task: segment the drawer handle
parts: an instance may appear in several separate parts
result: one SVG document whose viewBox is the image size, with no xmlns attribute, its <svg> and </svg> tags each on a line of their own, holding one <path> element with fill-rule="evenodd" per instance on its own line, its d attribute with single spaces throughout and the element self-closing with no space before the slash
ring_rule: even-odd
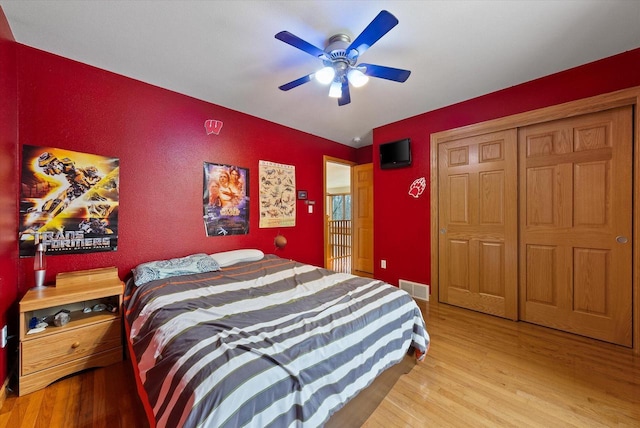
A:
<svg viewBox="0 0 640 428">
<path fill-rule="evenodd" d="M 80 346 L 80 342 L 78 341 L 74 342 L 71 346 L 73 349 L 74 347 L 74 349 L 79 347 Z"/>
</svg>

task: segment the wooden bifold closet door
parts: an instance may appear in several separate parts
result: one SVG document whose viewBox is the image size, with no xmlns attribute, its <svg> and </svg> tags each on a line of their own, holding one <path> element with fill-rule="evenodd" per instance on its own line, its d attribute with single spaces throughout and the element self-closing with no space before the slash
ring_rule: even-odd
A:
<svg viewBox="0 0 640 428">
<path fill-rule="evenodd" d="M 583 115 L 474 136 L 452 138 L 437 145 L 438 209 L 438 298 L 442 302 L 512 319 L 525 321 L 626 346 L 632 346 L 632 284 L 633 112 L 631 105 Z"/>
<path fill-rule="evenodd" d="M 632 108 L 623 107 L 597 113 L 525 127 L 519 130 L 520 169 L 520 319 L 530 322 L 627 346 L 632 346 Z"/>
</svg>

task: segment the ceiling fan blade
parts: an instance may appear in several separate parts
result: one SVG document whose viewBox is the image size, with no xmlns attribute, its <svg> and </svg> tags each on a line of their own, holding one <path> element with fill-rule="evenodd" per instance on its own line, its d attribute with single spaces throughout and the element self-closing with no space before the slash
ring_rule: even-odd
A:
<svg viewBox="0 0 640 428">
<path fill-rule="evenodd" d="M 310 81 L 314 73 L 310 74 L 302 77 L 280 86 L 278 87 L 283 91 L 287 91 L 301 85 Z"/>
<path fill-rule="evenodd" d="M 384 66 L 369 64 L 365 64 L 363 63 L 358 65 L 358 68 L 363 67 L 365 68 L 364 74 L 368 76 L 380 78 L 400 82 L 405 82 L 412 72 L 408 70 L 393 68 Z"/>
<path fill-rule="evenodd" d="M 327 58 L 325 52 L 321 49 L 309 43 L 287 31 L 281 31 L 275 35 L 275 39 L 276 38 L 307 53 L 315 57 Z"/>
<path fill-rule="evenodd" d="M 350 103 L 350 94 L 348 81 L 345 79 L 342 83 L 341 93 L 341 97 L 338 100 L 338 105 L 341 106 L 345 105 Z"/>
<path fill-rule="evenodd" d="M 353 49 L 357 50 L 359 55 L 361 55 L 370 47 L 395 26 L 397 25 L 399 21 L 392 14 L 385 10 L 382 10 L 355 40 L 354 40 L 346 51 L 349 52 Z"/>
</svg>

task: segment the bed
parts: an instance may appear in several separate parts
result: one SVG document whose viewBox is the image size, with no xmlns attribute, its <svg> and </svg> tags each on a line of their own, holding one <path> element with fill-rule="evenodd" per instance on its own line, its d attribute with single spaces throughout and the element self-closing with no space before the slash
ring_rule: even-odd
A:
<svg viewBox="0 0 640 428">
<path fill-rule="evenodd" d="M 381 281 L 335 272 L 252 250 L 200 255 L 143 264 L 135 268 L 125 288 L 125 323 L 128 346 L 141 399 L 152 427 L 312 427 L 337 424 L 338 416 L 354 415 L 343 408 L 348 402 L 372 389 L 370 385 L 399 367 L 408 372 L 407 360 L 420 361 L 428 350 L 429 338 L 420 310 L 407 293 Z"/>
</svg>

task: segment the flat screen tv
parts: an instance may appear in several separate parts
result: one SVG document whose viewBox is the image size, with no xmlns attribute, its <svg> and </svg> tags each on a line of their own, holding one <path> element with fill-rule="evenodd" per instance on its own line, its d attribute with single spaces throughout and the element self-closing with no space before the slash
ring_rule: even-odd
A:
<svg viewBox="0 0 640 428">
<path fill-rule="evenodd" d="M 379 148 L 380 156 L 380 163 L 381 169 L 389 169 L 403 167 L 411 165 L 412 158 L 411 155 L 410 138 L 404 139 L 392 142 L 380 144 Z"/>
</svg>

